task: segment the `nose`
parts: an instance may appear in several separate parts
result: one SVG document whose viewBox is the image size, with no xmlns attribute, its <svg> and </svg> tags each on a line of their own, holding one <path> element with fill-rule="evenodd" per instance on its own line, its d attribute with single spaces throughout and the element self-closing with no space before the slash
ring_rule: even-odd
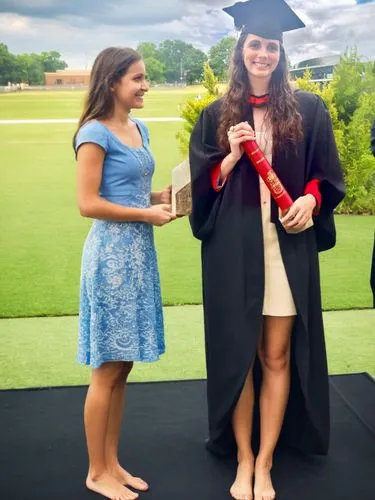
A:
<svg viewBox="0 0 375 500">
<path fill-rule="evenodd" d="M 258 57 L 260 59 L 267 59 L 268 56 L 267 51 L 265 48 L 261 48 L 260 50 L 259 48 Z"/>
<path fill-rule="evenodd" d="M 144 80 L 143 82 L 142 89 L 144 92 L 148 92 L 149 88 L 149 82 L 148 84 L 147 80 Z"/>
</svg>

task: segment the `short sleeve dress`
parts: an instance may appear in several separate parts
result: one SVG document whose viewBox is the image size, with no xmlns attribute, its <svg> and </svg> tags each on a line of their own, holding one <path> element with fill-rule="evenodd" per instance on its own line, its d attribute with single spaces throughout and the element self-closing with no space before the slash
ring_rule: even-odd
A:
<svg viewBox="0 0 375 500">
<path fill-rule="evenodd" d="M 98 368 L 105 362 L 116 361 L 157 361 L 165 349 L 162 304 L 159 277 L 152 225 L 140 222 L 117 222 L 102 220 L 94 220 L 84 245 L 82 258 L 80 292 L 79 331 L 78 362 Z M 133 208 L 148 208 L 151 204 L 151 183 L 154 170 L 154 160 L 149 147 L 149 137 L 147 127 L 138 120 L 133 119 L 141 133 L 143 144 L 138 148 L 132 148 L 125 145 L 101 122 L 93 120 L 81 127 L 76 138 L 76 152 L 83 143 L 96 143 L 106 152 L 99 195 L 110 202 Z"/>
</svg>

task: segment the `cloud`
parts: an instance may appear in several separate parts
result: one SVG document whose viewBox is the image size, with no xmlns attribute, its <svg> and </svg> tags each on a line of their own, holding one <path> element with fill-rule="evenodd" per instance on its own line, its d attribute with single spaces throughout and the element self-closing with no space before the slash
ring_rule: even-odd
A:
<svg viewBox="0 0 375 500">
<path fill-rule="evenodd" d="M 0 12 L 15 14 L 36 19 L 54 19 L 67 21 L 74 25 L 91 24 L 134 26 L 163 23 L 178 19 L 183 15 L 185 8 L 182 0 L 164 0 L 162 9 L 159 3 L 148 0 L 137 0 L 136 2 L 120 0 L 78 0 L 23 0 L 19 1 L 7 0 L 0 0 Z"/>
<path fill-rule="evenodd" d="M 151 41 L 157 43 L 166 39 L 181 39 L 205 51 L 222 37 L 234 33 L 232 19 L 221 9 L 231 4 L 231 0 L 108 0 L 104 2 L 96 0 L 0 0 L 0 40 L 9 46 L 9 50 L 15 53 L 58 49 L 70 67 L 88 67 L 98 52 L 107 46 L 118 45 L 135 47 L 140 41 Z M 311 57 L 343 52 L 347 46 L 357 46 L 360 54 L 371 58 L 375 52 L 375 38 L 372 33 L 375 22 L 375 4 L 356 5 L 354 0 L 290 0 L 288 2 L 306 24 L 306 28 L 285 35 L 285 46 L 292 63 Z"/>
</svg>

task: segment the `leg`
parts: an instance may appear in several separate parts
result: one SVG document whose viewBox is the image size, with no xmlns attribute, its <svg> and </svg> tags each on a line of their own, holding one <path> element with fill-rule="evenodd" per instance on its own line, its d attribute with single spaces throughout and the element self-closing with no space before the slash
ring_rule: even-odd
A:
<svg viewBox="0 0 375 500">
<path fill-rule="evenodd" d="M 99 369 L 93 369 L 91 383 L 87 394 L 84 412 L 85 427 L 89 459 L 89 471 L 86 482 L 87 487 L 91 490 L 113 500 L 132 500 L 138 498 L 138 495 L 126 488 L 110 474 L 107 468 L 105 452 L 105 444 L 109 418 L 111 401 L 112 395 L 114 388 L 123 377 L 123 367 L 124 363 L 119 362 L 113 363 L 104 363 Z"/>
<path fill-rule="evenodd" d="M 269 317 L 264 318 L 264 332 L 258 344 L 258 354 L 262 367 L 263 377 L 260 398 L 260 419 L 261 423 L 260 448 L 255 467 L 255 485 L 254 490 L 255 500 L 274 500 L 275 494 L 271 480 L 270 473 L 272 466 L 273 455 L 280 433 L 284 417 L 289 394 L 290 382 L 290 340 L 295 317 Z"/>
<path fill-rule="evenodd" d="M 252 491 L 252 480 L 254 468 L 254 458 L 251 444 L 253 413 L 254 398 L 253 377 L 253 363 L 252 363 L 239 400 L 233 414 L 232 423 L 238 450 L 238 466 L 236 478 L 230 490 L 231 496 L 237 500 L 252 500 L 253 496 Z"/>
<path fill-rule="evenodd" d="M 112 392 L 108 424 L 105 443 L 105 455 L 107 468 L 113 477 L 123 484 L 127 485 L 139 490 L 146 491 L 149 486 L 143 480 L 134 477 L 121 467 L 118 456 L 118 448 L 123 417 L 126 392 L 126 383 L 133 366 L 132 362 L 125 362 L 123 366 L 122 376 L 117 379 Z"/>
</svg>

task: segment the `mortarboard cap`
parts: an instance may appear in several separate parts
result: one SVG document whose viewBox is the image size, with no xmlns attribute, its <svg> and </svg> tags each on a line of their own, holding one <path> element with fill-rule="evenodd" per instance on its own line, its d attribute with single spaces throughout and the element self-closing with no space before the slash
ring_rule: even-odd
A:
<svg viewBox="0 0 375 500">
<path fill-rule="evenodd" d="M 284 0 L 249 0 L 244 2 L 238 2 L 232 6 L 223 9 L 225 12 L 234 18 L 234 23 L 236 28 L 244 33 L 250 33 L 268 39 L 273 39 L 282 41 L 283 33 L 304 27 L 306 26 Z"/>
</svg>

